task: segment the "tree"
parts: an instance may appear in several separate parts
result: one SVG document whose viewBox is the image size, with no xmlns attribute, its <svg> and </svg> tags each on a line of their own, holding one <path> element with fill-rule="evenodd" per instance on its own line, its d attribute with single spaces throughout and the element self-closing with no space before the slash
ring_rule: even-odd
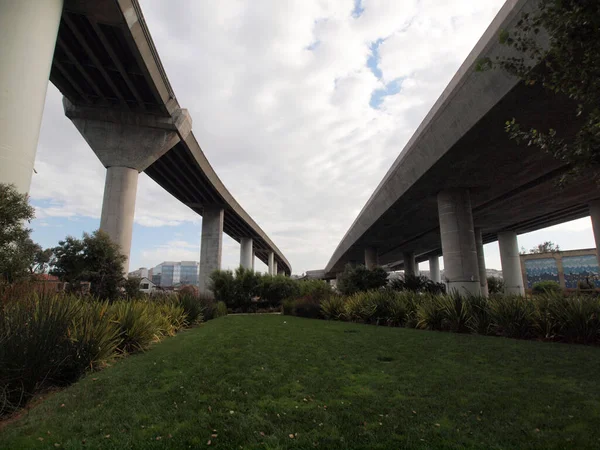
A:
<svg viewBox="0 0 600 450">
<path fill-rule="evenodd" d="M 542 149 L 566 164 L 569 170 L 560 180 L 564 182 L 585 173 L 592 173 L 596 181 L 600 180 L 600 2 L 596 0 L 540 0 L 538 12 L 531 14 L 525 14 L 513 31 L 502 31 L 500 38 L 501 43 L 516 50 L 522 56 L 498 58 L 494 61 L 487 59 L 479 60 L 478 69 L 485 70 L 497 66 L 520 78 L 528 85 L 540 84 L 551 92 L 569 97 L 574 103 L 574 113 L 579 120 L 576 131 L 548 129 L 544 131 L 535 126 L 525 130 L 514 118 L 506 122 L 506 129 L 511 139 Z M 549 35 L 549 45 L 541 45 L 546 39 L 535 39 L 541 32 Z"/>
<path fill-rule="evenodd" d="M 54 249 L 54 256 L 52 274 L 76 287 L 80 282 L 87 281 L 91 283 L 91 294 L 103 299 L 114 300 L 120 296 L 120 287 L 124 284 L 123 265 L 126 258 L 120 252 L 119 246 L 113 242 L 107 234 L 98 230 L 91 234 L 84 233 L 82 241 L 70 236 L 63 241 L 59 241 L 59 245 Z"/>
<path fill-rule="evenodd" d="M 140 288 L 140 284 L 142 279 L 139 277 L 129 277 L 123 282 L 125 293 L 128 299 L 132 299 L 139 298 L 141 295 Z"/>
<path fill-rule="evenodd" d="M 368 269 L 362 265 L 355 267 L 349 264 L 345 268 L 338 281 L 337 288 L 343 295 L 350 295 L 354 293 L 376 289 L 378 289 L 386 285 L 388 274 L 383 268 L 379 267 L 372 269 Z"/>
<path fill-rule="evenodd" d="M 546 241 L 530 249 L 530 253 L 534 254 L 559 252 L 560 251 L 560 247 L 552 242 L 550 241 Z"/>
<path fill-rule="evenodd" d="M 30 267 L 31 274 L 35 273 L 39 274 L 44 273 L 49 269 L 53 256 L 53 249 L 51 248 L 43 250 L 40 246 L 34 256 L 34 260 L 32 265 Z"/>
<path fill-rule="evenodd" d="M 34 262 L 35 255 L 41 248 L 30 239 L 31 230 L 24 226 L 33 219 L 35 214 L 34 208 L 29 204 L 27 194 L 20 194 L 14 186 L 0 183 L 0 278 L 12 282 L 24 277 L 30 273 L 29 269 Z"/>
</svg>

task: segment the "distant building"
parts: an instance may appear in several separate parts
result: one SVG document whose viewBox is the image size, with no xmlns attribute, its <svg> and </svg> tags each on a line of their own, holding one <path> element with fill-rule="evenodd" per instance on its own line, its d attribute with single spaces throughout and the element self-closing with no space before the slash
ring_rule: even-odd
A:
<svg viewBox="0 0 600 450">
<path fill-rule="evenodd" d="M 156 287 L 156 285 L 150 280 L 146 277 L 143 277 L 140 282 L 140 286 L 139 288 L 140 292 L 148 293 L 149 294 L 155 291 Z"/>
<path fill-rule="evenodd" d="M 565 251 L 532 254 L 525 254 L 520 256 L 521 260 L 522 273 L 524 286 L 530 290 L 536 282 L 543 281 L 554 281 L 559 283 L 562 288 L 571 289 L 577 289 L 580 281 L 588 281 L 594 284 L 598 288 L 600 288 L 600 282 L 599 269 L 596 249 L 583 249 L 579 250 Z"/>
<path fill-rule="evenodd" d="M 143 278 L 150 278 L 149 271 L 146 267 L 142 267 L 138 269 L 128 273 L 129 278 L 130 277 Z"/>
<path fill-rule="evenodd" d="M 179 262 L 171 261 L 166 261 L 151 269 L 151 275 L 147 277 L 152 283 L 163 288 L 173 288 L 185 285 L 197 285 L 199 277 L 199 263 L 195 261 L 183 261 Z"/>
</svg>

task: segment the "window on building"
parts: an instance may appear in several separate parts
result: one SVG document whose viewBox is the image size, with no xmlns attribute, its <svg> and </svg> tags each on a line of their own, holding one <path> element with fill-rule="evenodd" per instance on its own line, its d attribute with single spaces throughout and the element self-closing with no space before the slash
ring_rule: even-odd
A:
<svg viewBox="0 0 600 450">
<path fill-rule="evenodd" d="M 141 289 L 147 289 L 149 288 L 149 284 L 147 283 L 145 283 L 141 285 Z"/>
</svg>

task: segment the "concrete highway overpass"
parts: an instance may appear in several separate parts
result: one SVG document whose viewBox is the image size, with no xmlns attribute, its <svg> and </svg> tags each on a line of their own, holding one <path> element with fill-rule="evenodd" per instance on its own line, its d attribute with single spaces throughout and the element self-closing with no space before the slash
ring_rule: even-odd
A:
<svg viewBox="0 0 600 450">
<path fill-rule="evenodd" d="M 600 191 L 590 176 L 561 189 L 555 183 L 567 169 L 563 163 L 533 146 L 517 145 L 504 130 L 505 121 L 515 118 L 526 128 L 534 125 L 540 129 L 557 128 L 568 137 L 578 124 L 574 106 L 568 98 L 550 93 L 539 86 L 526 86 L 500 69 L 478 73 L 474 68 L 479 58 L 510 54 L 510 50 L 499 43 L 499 31 L 513 28 L 523 13 L 535 7 L 533 0 L 508 0 L 400 154 L 339 244 L 325 269 L 328 277 L 334 277 L 347 263 L 371 266 L 378 264 L 393 269 L 404 268 L 409 274 L 414 272 L 416 263 L 429 260 L 434 279 L 439 280 L 439 256 L 443 255 L 446 278 L 451 288 L 476 293 L 486 290 L 483 244 L 499 240 L 503 274 L 509 292 L 522 293 L 523 289 L 516 235 L 591 215 L 594 226 L 596 242 L 600 242 Z"/>
<path fill-rule="evenodd" d="M 200 263 L 200 287 L 204 291 L 208 275 L 221 264 L 222 236 L 223 231 L 241 244 L 240 264 L 248 269 L 254 265 L 254 255 L 269 266 L 270 273 L 291 273 L 291 265 L 280 250 L 226 189 L 206 158 L 192 130 L 192 120 L 187 110 L 181 108 L 164 70 L 137 0 L 0 0 L 0 127 L 0 182 L 14 183 L 21 192 L 28 192 L 32 174 L 48 79 L 60 90 L 64 97 L 65 114 L 70 118 L 107 169 L 107 174 L 100 227 L 118 243 L 129 258 L 138 174 L 143 171 L 175 197 L 203 217 Z"/>
</svg>

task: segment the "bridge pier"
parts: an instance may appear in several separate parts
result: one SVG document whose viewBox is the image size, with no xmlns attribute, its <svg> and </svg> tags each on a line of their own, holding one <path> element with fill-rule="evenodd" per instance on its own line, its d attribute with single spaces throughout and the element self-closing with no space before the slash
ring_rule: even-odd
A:
<svg viewBox="0 0 600 450">
<path fill-rule="evenodd" d="M 275 260 L 273 264 L 273 270 L 272 275 L 278 275 L 278 264 L 276 260 Z"/>
<path fill-rule="evenodd" d="M 253 242 L 252 238 L 241 238 L 240 243 L 240 266 L 245 269 L 253 269 Z"/>
<path fill-rule="evenodd" d="M 504 290 L 506 294 L 525 295 L 523 281 L 517 235 L 515 231 L 506 231 L 498 233 L 498 239 L 503 277 L 504 281 Z"/>
<path fill-rule="evenodd" d="M 270 251 L 268 255 L 268 274 L 273 275 L 274 275 L 274 269 L 275 265 L 274 252 Z"/>
<path fill-rule="evenodd" d="M 220 206 L 205 206 L 203 212 L 200 254 L 199 281 L 199 292 L 203 294 L 210 294 L 209 286 L 210 276 L 214 271 L 221 269 L 223 228 L 224 216 L 224 209 Z"/>
<path fill-rule="evenodd" d="M 414 252 L 404 252 L 403 255 L 404 270 L 405 276 L 414 276 L 418 275 L 418 266 L 416 263 L 415 256 Z"/>
<path fill-rule="evenodd" d="M 127 258 L 124 264 L 124 274 L 128 272 L 138 178 L 139 172 L 143 171 L 188 135 L 191 130 L 191 119 L 186 109 L 178 109 L 170 118 L 91 107 L 78 106 L 63 98 L 64 113 L 73 123 L 90 146 L 107 170 L 100 225 L 100 229 L 108 234 L 113 241 L 119 245 L 122 253 Z"/>
<path fill-rule="evenodd" d="M 485 297 L 489 296 L 488 286 L 487 279 L 487 274 L 485 262 L 485 258 L 483 244 L 482 233 L 480 228 L 475 228 L 475 237 L 477 254 L 479 273 L 481 295 Z"/>
<path fill-rule="evenodd" d="M 25 0 L 11 1 L 1 0 L 0 5 L 0 62 L 2 66 L 0 73 L 0 182 L 14 184 L 19 192 L 27 193 L 30 187 L 50 72 L 63 6 L 63 0 Z"/>
<path fill-rule="evenodd" d="M 468 294 L 479 295 L 481 291 L 479 277 L 479 272 L 471 205 L 469 192 L 465 189 L 455 189 L 439 192 L 438 197 L 438 208 L 441 238 L 445 272 L 445 277 L 448 281 L 449 292 L 455 290 L 462 294 Z"/>
<path fill-rule="evenodd" d="M 600 265 L 600 200 L 597 200 L 589 204 L 589 210 L 592 223 L 593 231 L 594 236 L 596 245 L 597 252 L 597 256 L 599 267 Z"/>
<path fill-rule="evenodd" d="M 379 265 L 378 260 L 378 256 L 377 249 L 374 247 L 366 247 L 364 251 L 365 251 L 365 255 L 364 257 L 365 263 L 365 267 L 370 270 L 373 269 Z"/>
<path fill-rule="evenodd" d="M 429 260 L 430 274 L 430 278 L 433 282 L 440 283 L 441 281 L 439 262 L 439 258 L 440 257 L 436 256 L 434 257 L 430 257 Z"/>
</svg>

